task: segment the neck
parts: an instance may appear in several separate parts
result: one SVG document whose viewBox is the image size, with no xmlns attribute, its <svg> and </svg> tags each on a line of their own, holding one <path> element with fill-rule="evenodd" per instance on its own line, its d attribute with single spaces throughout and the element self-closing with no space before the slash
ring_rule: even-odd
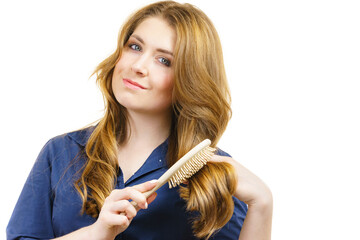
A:
<svg viewBox="0 0 360 240">
<path fill-rule="evenodd" d="M 167 139 L 170 133 L 171 123 L 171 111 L 165 113 L 159 114 L 152 114 L 142 113 L 132 111 L 128 111 L 129 131 L 129 136 L 128 140 L 123 144 L 138 145 L 145 145 L 151 147 L 155 147 L 159 145 Z"/>
</svg>

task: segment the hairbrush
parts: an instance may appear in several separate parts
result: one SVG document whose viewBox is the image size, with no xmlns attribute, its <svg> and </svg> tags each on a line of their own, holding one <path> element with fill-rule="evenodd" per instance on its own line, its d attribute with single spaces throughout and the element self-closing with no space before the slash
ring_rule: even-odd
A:
<svg viewBox="0 0 360 240">
<path fill-rule="evenodd" d="M 182 183 L 192 176 L 202 168 L 210 159 L 213 156 L 216 149 L 210 147 L 211 141 L 208 139 L 206 139 L 200 143 L 193 148 L 182 157 L 157 180 L 157 185 L 151 190 L 144 193 L 145 197 L 147 198 L 167 182 L 169 183 L 169 188 L 173 188 Z M 132 201 L 133 206 L 137 207 L 136 202 Z"/>
</svg>

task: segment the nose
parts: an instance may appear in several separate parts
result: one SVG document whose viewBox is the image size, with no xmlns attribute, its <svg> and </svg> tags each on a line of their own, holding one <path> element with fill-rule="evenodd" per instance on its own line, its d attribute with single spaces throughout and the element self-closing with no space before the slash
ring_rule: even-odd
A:
<svg viewBox="0 0 360 240">
<path fill-rule="evenodd" d="M 133 63 L 131 67 L 132 70 L 137 74 L 141 76 L 145 76 L 148 75 L 148 59 L 146 55 L 144 54 L 140 56 L 133 62 Z"/>
</svg>

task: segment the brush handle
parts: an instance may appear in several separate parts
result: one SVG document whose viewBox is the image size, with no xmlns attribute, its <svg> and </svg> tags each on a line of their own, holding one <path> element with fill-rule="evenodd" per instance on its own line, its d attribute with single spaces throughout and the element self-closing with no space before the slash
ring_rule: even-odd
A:
<svg viewBox="0 0 360 240">
<path fill-rule="evenodd" d="M 207 147 L 212 143 L 209 139 L 205 139 L 193 148 L 188 152 L 181 158 L 170 168 L 157 180 L 157 185 L 151 190 L 144 193 L 145 197 L 147 198 L 166 183 L 181 167 L 193 157 L 202 150 Z M 131 204 L 136 208 L 138 208 L 136 202 L 132 201 Z"/>
</svg>

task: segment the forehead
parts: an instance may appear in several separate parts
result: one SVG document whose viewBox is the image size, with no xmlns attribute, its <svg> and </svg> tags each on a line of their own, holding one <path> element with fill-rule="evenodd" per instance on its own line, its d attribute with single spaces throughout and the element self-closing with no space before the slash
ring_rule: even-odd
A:
<svg viewBox="0 0 360 240">
<path fill-rule="evenodd" d="M 173 27 L 170 26 L 163 18 L 157 17 L 149 17 L 142 21 L 135 29 L 132 35 L 136 35 L 140 37 L 144 40 L 145 44 L 158 47 L 165 48 L 170 49 L 168 50 L 173 50 L 175 45 L 176 39 L 176 33 Z"/>
</svg>

